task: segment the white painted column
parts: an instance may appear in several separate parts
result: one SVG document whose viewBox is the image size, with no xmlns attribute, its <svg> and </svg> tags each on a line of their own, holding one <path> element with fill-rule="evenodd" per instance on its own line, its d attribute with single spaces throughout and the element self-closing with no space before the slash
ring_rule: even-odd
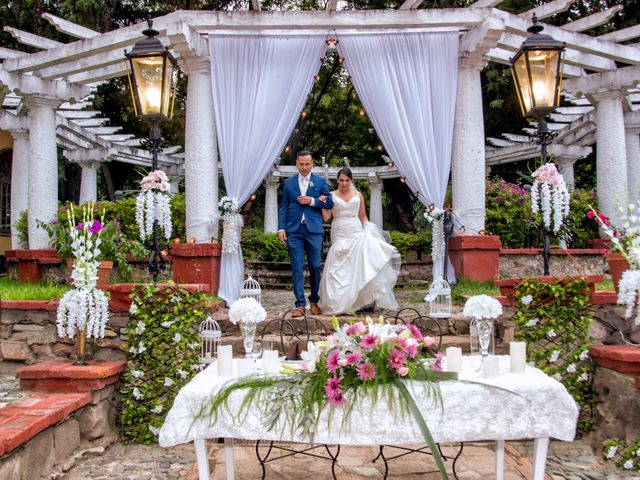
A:
<svg viewBox="0 0 640 480">
<path fill-rule="evenodd" d="M 29 110 L 29 142 L 30 150 L 29 173 L 29 196 L 28 200 L 29 220 L 29 249 L 44 249 L 49 248 L 49 238 L 47 232 L 37 226 L 38 221 L 49 222 L 56 217 L 58 205 L 58 170 L 56 136 L 55 110 L 62 102 L 61 100 L 33 95 L 25 97 L 25 104 Z"/>
<path fill-rule="evenodd" d="M 383 181 L 374 174 L 369 176 L 370 195 L 369 218 L 370 221 L 378 226 L 382 231 L 383 227 L 383 214 L 382 197 Z"/>
<path fill-rule="evenodd" d="M 184 164 L 185 174 L 186 230 L 186 238 L 195 237 L 198 243 L 208 242 L 217 237 L 218 221 L 211 223 L 218 213 L 218 159 L 215 123 L 213 108 L 209 59 L 185 59 L 185 68 L 188 74 L 188 84 L 186 108 L 185 147 L 185 160 Z"/>
<path fill-rule="evenodd" d="M 470 233 L 476 233 L 484 229 L 485 223 L 485 147 L 482 96 L 480 72 L 484 67 L 484 63 L 461 57 L 458 79 L 452 155 L 452 189 L 453 209 L 459 216 L 460 221 Z"/>
<path fill-rule="evenodd" d="M 570 192 L 574 190 L 575 186 L 574 165 L 578 158 L 574 156 L 557 156 L 553 159 L 557 165 L 559 173 L 562 175 L 567 187 Z"/>
<path fill-rule="evenodd" d="M 596 134 L 597 148 L 597 194 L 599 210 L 611 219 L 612 224 L 616 226 L 621 225 L 617 209 L 618 202 L 621 206 L 626 206 L 627 167 L 624 120 L 622 103 L 625 96 L 624 92 L 618 91 L 607 91 L 592 94 L 592 98 L 596 102 L 597 118 L 597 130 Z"/>
<path fill-rule="evenodd" d="M 89 202 L 97 202 L 97 169 L 101 163 L 99 162 L 88 161 L 90 162 L 78 162 L 82 169 L 79 202 L 81 204 Z"/>
<path fill-rule="evenodd" d="M 264 233 L 276 233 L 278 230 L 278 196 L 277 191 L 279 183 L 279 177 L 275 177 L 271 172 L 264 181 L 265 193 Z"/>
<path fill-rule="evenodd" d="M 635 126 L 625 128 L 625 134 L 627 162 L 627 177 L 629 196 L 630 201 L 637 205 L 640 197 L 639 191 L 640 187 L 640 127 Z"/>
<path fill-rule="evenodd" d="M 11 180 L 11 239 L 12 249 L 16 249 L 24 247 L 20 245 L 18 232 L 15 225 L 22 211 L 28 210 L 29 180 L 29 160 L 30 156 L 29 137 L 29 132 L 26 130 L 12 130 L 13 144 Z"/>
</svg>

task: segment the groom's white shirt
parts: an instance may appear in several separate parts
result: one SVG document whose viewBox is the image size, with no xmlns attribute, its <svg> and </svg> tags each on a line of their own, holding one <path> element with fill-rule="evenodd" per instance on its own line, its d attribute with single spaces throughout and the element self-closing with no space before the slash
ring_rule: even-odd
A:
<svg viewBox="0 0 640 480">
<path fill-rule="evenodd" d="M 311 183 L 311 172 L 306 177 L 298 173 L 297 175 L 298 179 L 298 183 L 301 195 L 306 196 L 307 190 Z M 311 200 L 310 206 L 314 206 L 315 202 L 315 198 L 312 197 Z M 304 213 L 302 216 L 301 222 L 304 222 Z M 302 179 L 306 179 L 306 183 L 304 180 Z M 285 231 L 281 229 L 280 231 Z"/>
</svg>

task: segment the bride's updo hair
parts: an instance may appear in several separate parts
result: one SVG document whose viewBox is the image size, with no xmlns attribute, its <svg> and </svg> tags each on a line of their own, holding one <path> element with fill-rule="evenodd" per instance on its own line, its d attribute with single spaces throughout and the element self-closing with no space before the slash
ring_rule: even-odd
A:
<svg viewBox="0 0 640 480">
<path fill-rule="evenodd" d="M 353 180 L 352 171 L 347 167 L 342 167 L 337 173 L 336 179 L 339 179 L 340 176 L 343 175 L 347 176 L 350 180 Z"/>
</svg>

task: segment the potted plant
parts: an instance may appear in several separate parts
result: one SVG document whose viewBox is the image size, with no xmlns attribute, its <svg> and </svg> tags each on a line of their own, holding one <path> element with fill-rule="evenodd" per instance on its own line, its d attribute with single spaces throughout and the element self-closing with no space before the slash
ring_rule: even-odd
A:
<svg viewBox="0 0 640 480">
<path fill-rule="evenodd" d="M 593 219 L 603 230 L 605 234 L 609 237 L 607 243 L 611 250 L 604 249 L 604 256 L 608 264 L 611 277 L 616 293 L 619 293 L 619 283 L 624 272 L 630 269 L 630 264 L 628 257 L 624 252 L 628 252 L 637 234 L 635 230 L 630 228 L 625 212 L 620 212 L 624 222 L 622 228 L 615 228 L 611 226 L 609 218 L 592 207 L 587 213 L 587 217 Z M 634 214 L 632 212 L 629 217 Z"/>
</svg>

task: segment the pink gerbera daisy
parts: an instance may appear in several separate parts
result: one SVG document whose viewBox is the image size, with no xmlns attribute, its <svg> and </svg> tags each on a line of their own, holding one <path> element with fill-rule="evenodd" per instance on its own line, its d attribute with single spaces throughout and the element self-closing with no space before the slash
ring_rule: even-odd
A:
<svg viewBox="0 0 640 480">
<path fill-rule="evenodd" d="M 339 351 L 334 349 L 335 350 L 332 350 L 327 359 L 326 367 L 328 372 L 333 373 L 336 371 L 339 365 L 338 363 L 339 359 Z"/>
<path fill-rule="evenodd" d="M 342 395 L 341 385 L 340 384 L 341 378 L 337 377 L 332 377 L 328 379 L 324 389 L 326 397 L 329 399 L 335 398 L 338 394 Z"/>
<path fill-rule="evenodd" d="M 363 381 L 372 380 L 375 378 L 376 374 L 375 366 L 371 362 L 366 361 L 358 366 L 357 371 L 359 378 Z"/>
<path fill-rule="evenodd" d="M 375 347 L 375 344 L 376 346 L 378 340 L 377 336 L 373 335 L 367 335 L 362 338 L 362 339 L 360 343 L 360 347 L 365 349 L 369 349 Z"/>
<path fill-rule="evenodd" d="M 403 351 L 399 349 L 394 349 L 389 355 L 389 366 L 395 369 L 399 368 L 405 365 L 406 361 L 405 355 Z"/>
<path fill-rule="evenodd" d="M 328 401 L 331 406 L 336 407 L 344 407 L 347 403 L 346 399 L 343 394 L 340 390 L 334 397 L 328 398 Z"/>
<path fill-rule="evenodd" d="M 407 329 L 409 330 L 414 338 L 419 341 L 422 339 L 422 335 L 420 330 L 415 325 L 411 324 L 406 324 Z"/>
<path fill-rule="evenodd" d="M 359 362 L 362 358 L 361 354 L 356 352 L 352 353 L 351 353 L 346 356 L 346 360 L 348 365 L 352 365 Z"/>
</svg>

